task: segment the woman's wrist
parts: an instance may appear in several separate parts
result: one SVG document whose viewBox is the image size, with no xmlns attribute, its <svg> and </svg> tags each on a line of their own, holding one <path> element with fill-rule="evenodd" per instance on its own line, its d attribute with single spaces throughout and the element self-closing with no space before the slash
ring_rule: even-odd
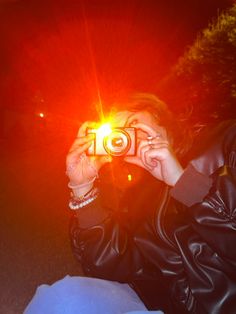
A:
<svg viewBox="0 0 236 314">
<path fill-rule="evenodd" d="M 79 187 L 71 188 L 71 190 L 73 194 L 74 198 L 80 198 L 84 196 L 86 194 L 93 188 L 94 184 L 94 182 L 93 182 L 91 183 L 90 183 L 87 185 L 81 188 Z"/>
<path fill-rule="evenodd" d="M 94 182 L 97 178 L 97 176 L 96 176 L 91 180 L 82 184 L 75 184 L 71 182 L 68 183 L 68 187 L 72 190 L 74 197 L 80 198 L 81 197 L 91 190 L 94 184 Z"/>
<path fill-rule="evenodd" d="M 184 172 L 184 170 L 181 166 L 177 169 L 176 170 L 176 171 L 174 175 L 173 176 L 172 184 L 171 185 L 172 187 L 176 185 L 176 184 L 179 180 Z"/>
<path fill-rule="evenodd" d="M 73 193 L 71 196 L 73 196 L 72 197 L 69 202 L 69 208 L 72 210 L 76 210 L 86 206 L 93 202 L 98 196 L 99 195 L 99 191 L 97 187 L 92 187 L 87 193 L 82 196 L 78 198 L 79 197 L 74 197 Z"/>
</svg>

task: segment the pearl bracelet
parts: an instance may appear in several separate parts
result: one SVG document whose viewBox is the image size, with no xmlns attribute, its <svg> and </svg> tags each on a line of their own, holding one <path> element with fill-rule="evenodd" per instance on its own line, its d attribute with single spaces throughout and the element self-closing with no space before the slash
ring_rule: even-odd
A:
<svg viewBox="0 0 236 314">
<path fill-rule="evenodd" d="M 85 200 L 86 201 L 79 202 L 75 200 L 71 200 L 69 203 L 69 208 L 72 210 L 76 210 L 81 208 L 89 204 L 95 200 L 98 196 L 98 193 L 93 196 Z"/>
</svg>

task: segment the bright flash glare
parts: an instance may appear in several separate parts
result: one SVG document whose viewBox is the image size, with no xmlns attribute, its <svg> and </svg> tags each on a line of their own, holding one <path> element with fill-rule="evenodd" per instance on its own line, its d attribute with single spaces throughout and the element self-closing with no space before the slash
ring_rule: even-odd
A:
<svg viewBox="0 0 236 314">
<path fill-rule="evenodd" d="M 99 136 L 100 135 L 104 137 L 110 134 L 112 131 L 111 127 L 109 123 L 105 123 L 107 124 L 104 124 L 99 128 L 97 132 L 99 132 Z"/>
<path fill-rule="evenodd" d="M 44 113 L 40 112 L 39 115 L 39 117 L 44 118 Z"/>
<path fill-rule="evenodd" d="M 130 174 L 128 174 L 127 179 L 128 177 L 128 181 L 132 181 L 132 175 Z"/>
</svg>

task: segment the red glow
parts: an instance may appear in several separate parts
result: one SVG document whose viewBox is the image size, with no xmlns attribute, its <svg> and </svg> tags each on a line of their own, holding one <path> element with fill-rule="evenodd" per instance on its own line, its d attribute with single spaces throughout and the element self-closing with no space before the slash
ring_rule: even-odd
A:
<svg viewBox="0 0 236 314">
<path fill-rule="evenodd" d="M 96 112 L 94 103 L 98 103 L 98 107 L 102 104 L 107 108 L 113 101 L 118 101 L 131 92 L 142 91 L 160 93 L 160 87 L 163 79 L 185 50 L 185 46 L 191 44 L 196 34 L 208 21 L 208 15 L 213 15 L 207 8 L 205 1 L 123 1 L 87 1 L 57 0 L 41 1 L 7 1 L 0 13 L 1 29 L 1 58 L 4 69 L 0 87 L 0 91 L 7 105 L 14 107 L 20 106 L 28 111 L 40 108 L 44 101 L 46 111 L 69 117 L 79 117 L 80 121 L 94 119 Z M 222 6 L 217 0 L 208 2 L 212 2 L 212 12 Z M 101 114 L 103 108 L 97 108 Z"/>
<path fill-rule="evenodd" d="M 130 91 L 145 90 L 155 90 L 158 81 L 166 70 L 166 68 L 179 53 L 180 47 L 178 34 L 181 30 L 175 25 L 175 32 L 173 33 L 173 28 L 165 18 L 160 16 L 158 5 L 154 6 L 155 10 L 144 4 L 137 8 L 134 1 L 126 5 L 125 11 L 121 2 L 112 2 L 108 5 L 98 6 L 79 1 L 69 6 L 62 3 L 58 6 L 51 0 L 49 5 L 42 6 L 42 2 L 36 2 L 28 7 L 22 5 L 20 15 L 16 9 L 8 12 L 11 17 L 11 25 L 5 17 L 9 59 L 17 79 L 12 76 L 11 93 L 19 104 L 18 98 L 23 96 L 28 104 L 33 102 L 33 106 L 39 107 L 43 98 L 49 112 L 55 111 L 59 114 L 74 115 L 81 116 L 81 120 L 87 119 L 88 114 L 90 120 L 92 114 L 88 106 L 95 103 L 109 103 L 118 99 Z M 164 40 L 166 45 L 159 46 Z M 173 45 L 174 49 L 170 49 L 168 45 Z M 13 87 L 18 92 L 12 92 Z M 38 12 L 36 16 L 31 12 Z M 172 36 L 170 41 L 169 32 Z M 165 34 L 162 33 L 165 27 Z"/>
</svg>

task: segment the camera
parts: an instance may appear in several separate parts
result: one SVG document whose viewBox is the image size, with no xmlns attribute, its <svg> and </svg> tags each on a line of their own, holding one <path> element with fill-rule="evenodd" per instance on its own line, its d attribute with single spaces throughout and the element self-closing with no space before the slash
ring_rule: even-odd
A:
<svg viewBox="0 0 236 314">
<path fill-rule="evenodd" d="M 100 128 L 96 129 L 87 128 L 87 134 L 94 134 L 95 136 L 91 146 L 87 149 L 87 155 L 94 156 L 102 156 L 106 155 L 117 156 L 132 156 L 136 155 L 136 142 L 137 140 L 136 129 L 132 127 L 116 127 L 111 129 L 107 133 L 100 131 Z"/>
</svg>

